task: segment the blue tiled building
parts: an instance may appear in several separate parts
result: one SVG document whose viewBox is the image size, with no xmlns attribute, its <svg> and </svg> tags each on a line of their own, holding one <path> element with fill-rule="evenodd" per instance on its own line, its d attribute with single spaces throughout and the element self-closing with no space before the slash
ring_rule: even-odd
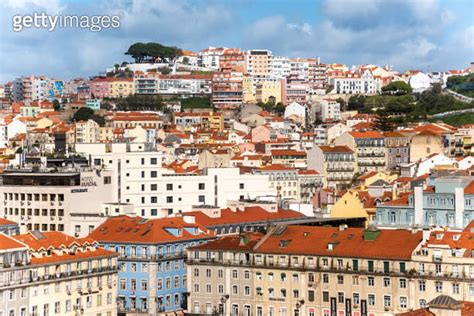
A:
<svg viewBox="0 0 474 316">
<path fill-rule="evenodd" d="M 375 224 L 379 226 L 392 226 L 399 227 L 408 226 L 431 227 L 435 226 L 455 228 L 461 229 L 467 226 L 474 218 L 474 178 L 470 176 L 451 176 L 453 177 L 428 178 L 426 189 L 421 186 L 415 187 L 412 194 L 381 204 L 376 207 L 376 215 Z"/>
<path fill-rule="evenodd" d="M 191 222 L 187 223 L 183 217 L 155 219 L 146 219 L 138 217 L 118 216 L 109 219 L 91 233 L 91 237 L 97 240 L 105 249 L 114 250 L 120 254 L 119 258 L 118 289 L 117 300 L 119 316 L 130 313 L 137 314 L 154 314 L 159 312 L 178 311 L 186 309 L 187 278 L 186 271 L 185 248 L 195 246 L 214 238 L 214 234 L 203 227 Z"/>
</svg>

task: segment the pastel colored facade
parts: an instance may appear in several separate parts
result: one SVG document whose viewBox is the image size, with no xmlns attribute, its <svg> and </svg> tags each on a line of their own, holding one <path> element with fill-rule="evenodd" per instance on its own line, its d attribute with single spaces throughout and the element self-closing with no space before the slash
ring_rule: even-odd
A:
<svg viewBox="0 0 474 316">
<path fill-rule="evenodd" d="M 250 50 L 245 54 L 246 62 L 246 72 L 252 75 L 252 76 L 267 75 L 271 73 L 271 69 L 273 56 L 271 51 L 267 50 Z"/>
<path fill-rule="evenodd" d="M 410 144 L 410 162 L 416 162 L 424 158 L 429 155 L 437 153 L 444 153 L 444 148 L 441 137 L 440 135 L 430 131 L 426 130 L 427 131 L 422 131 L 413 136 L 412 136 Z"/>
<path fill-rule="evenodd" d="M 386 155 L 385 140 L 382 134 L 376 131 L 353 131 L 351 132 L 347 132 L 338 137 L 335 141 L 336 145 L 343 145 L 347 146 L 353 150 L 357 166 L 355 172 L 361 173 L 384 170 L 386 165 Z"/>
<path fill-rule="evenodd" d="M 278 199 L 282 201 L 288 200 L 291 201 L 299 201 L 298 171 L 294 168 L 288 167 L 281 165 L 268 165 L 252 171 L 256 174 L 267 175 L 270 183 L 270 188 L 274 189 Z"/>
<path fill-rule="evenodd" d="M 141 216 L 154 217 L 161 217 L 182 212 L 190 211 L 194 205 L 209 204 L 225 208 L 228 200 L 237 200 L 241 198 L 254 198 L 258 196 L 275 195 L 274 189 L 270 188 L 270 184 L 267 176 L 247 174 L 241 174 L 238 168 L 208 168 L 199 174 L 182 170 L 169 169 L 162 166 L 162 152 L 153 151 L 148 145 L 137 143 L 116 143 L 112 144 L 76 144 L 76 151 L 86 153 L 91 157 L 93 165 L 101 166 L 113 172 L 112 185 L 112 201 L 130 203 L 134 205 Z"/>
<path fill-rule="evenodd" d="M 92 98 L 96 98 L 101 99 L 110 97 L 110 80 L 107 78 L 98 78 L 91 80 L 88 85 L 90 92 Z"/>
<path fill-rule="evenodd" d="M 0 196 L 3 202 L 1 217 L 7 218 L 20 224 L 22 230 L 58 231 L 79 237 L 83 237 L 95 228 L 100 222 L 100 210 L 103 203 L 112 201 L 112 175 L 110 171 L 100 171 L 81 169 L 71 170 L 63 169 L 53 172 L 49 170 L 35 171 L 23 169 L 24 170 L 5 170 L 2 176 L 4 181 L 0 187 Z"/>
<path fill-rule="evenodd" d="M 409 137 L 402 134 L 398 132 L 384 132 L 383 135 L 385 138 L 385 143 L 387 150 L 387 169 L 396 170 L 400 168 L 400 165 L 408 163 L 410 158 L 410 152 L 409 154 L 410 145 L 410 141 Z"/>
<path fill-rule="evenodd" d="M 109 97 L 112 98 L 123 98 L 133 94 L 134 93 L 134 89 L 133 78 L 128 78 L 124 79 L 120 78 L 113 78 L 109 83 Z"/>
<path fill-rule="evenodd" d="M 290 150 L 272 150 L 271 153 L 272 164 L 281 164 L 289 167 L 306 169 L 307 164 L 307 156 L 306 152 L 302 151 Z"/>
<path fill-rule="evenodd" d="M 223 131 L 224 127 L 224 122 L 222 113 L 218 112 L 199 112 L 195 113 L 189 112 L 174 113 L 174 124 L 186 127 L 194 126 L 203 129 L 214 129 L 219 131 Z"/>
<path fill-rule="evenodd" d="M 5 312 L 5 315 L 33 315 L 44 316 L 53 314 L 68 315 L 98 315 L 111 316 L 116 314 L 116 304 L 114 299 L 117 292 L 117 254 L 98 247 L 97 242 L 91 239 L 77 239 L 58 232 L 41 233 L 36 231 L 22 235 L 17 235 L 6 241 L 2 240 L 2 246 L 3 268 L 0 268 L 2 289 L 0 312 Z"/>
<path fill-rule="evenodd" d="M 357 197 L 355 192 L 348 191 L 331 207 L 330 214 L 331 217 L 339 218 L 356 217 L 360 217 L 369 218 L 368 214 L 359 198 Z"/>
<path fill-rule="evenodd" d="M 414 188 L 414 193 L 392 201 L 378 205 L 376 209 L 376 224 L 383 227 L 410 227 L 414 226 L 429 227 L 448 227 L 461 229 L 467 226 L 474 218 L 474 183 L 471 177 L 443 177 L 430 180 L 431 188 L 425 190 L 420 186 Z"/>
<path fill-rule="evenodd" d="M 299 170 L 298 175 L 299 188 L 300 196 L 300 202 L 304 204 L 312 204 L 312 200 L 317 191 L 323 187 L 323 177 L 320 173 L 315 170 Z"/>
<path fill-rule="evenodd" d="M 221 149 L 223 150 L 216 149 L 214 150 L 205 150 L 199 154 L 199 161 L 198 168 L 202 170 L 202 169 L 207 168 L 223 168 L 230 167 L 230 161 L 232 154 L 231 150 Z"/>
<path fill-rule="evenodd" d="M 291 75 L 285 78 L 287 79 L 282 83 L 282 102 L 286 105 L 296 102 L 302 104 L 306 102 L 307 98 L 307 92 L 309 88 L 308 82 L 303 79 L 299 79 L 297 76 Z"/>
<path fill-rule="evenodd" d="M 189 249 L 188 273 L 196 275 L 196 279 L 189 279 L 190 294 L 188 302 L 190 312 L 198 314 L 206 314 L 214 312 L 218 315 L 269 315 L 273 316 L 292 315 L 310 316 L 321 315 L 360 315 L 364 313 L 371 316 L 393 314 L 420 307 L 420 302 L 416 299 L 418 282 L 424 281 L 427 276 L 411 272 L 418 267 L 412 259 L 412 254 L 419 250 L 423 237 L 421 231 L 413 232 L 409 230 L 378 230 L 374 229 L 291 226 L 274 228 L 264 236 L 258 233 L 227 236 L 200 246 Z M 467 287 L 471 280 L 466 280 L 462 286 Z M 435 282 L 435 277 L 429 277 L 429 282 Z"/>
<path fill-rule="evenodd" d="M 137 217 L 120 216 L 110 218 L 91 233 L 91 238 L 96 238 L 105 249 L 109 249 L 119 253 L 118 263 L 119 269 L 117 287 L 118 291 L 117 302 L 119 315 L 153 314 L 153 315 L 175 311 L 182 311 L 187 308 L 186 303 L 187 282 L 188 276 L 185 262 L 187 247 L 198 245 L 213 238 L 214 234 L 198 224 L 191 222 L 186 222 L 183 218 L 149 219 Z"/>
<path fill-rule="evenodd" d="M 99 141 L 100 137 L 100 127 L 98 123 L 91 119 L 85 121 L 80 121 L 75 123 L 75 143 L 94 143 Z"/>
<path fill-rule="evenodd" d="M 214 73 L 212 77 L 212 104 L 218 108 L 234 108 L 240 105 L 244 101 L 243 82 L 243 73 L 239 72 L 234 72 L 225 71 Z"/>
<path fill-rule="evenodd" d="M 265 103 L 269 102 L 273 102 L 276 104 L 282 102 L 281 89 L 282 80 L 270 81 L 265 80 L 260 82 L 256 84 L 256 90 L 255 97 L 256 101 L 260 101 Z"/>
<path fill-rule="evenodd" d="M 308 151 L 307 156 L 308 169 L 312 169 L 316 170 L 322 174 L 324 178 L 324 184 L 328 187 L 335 188 L 348 185 L 352 179 L 355 171 L 355 164 L 354 153 L 348 146 L 316 146 Z"/>
</svg>

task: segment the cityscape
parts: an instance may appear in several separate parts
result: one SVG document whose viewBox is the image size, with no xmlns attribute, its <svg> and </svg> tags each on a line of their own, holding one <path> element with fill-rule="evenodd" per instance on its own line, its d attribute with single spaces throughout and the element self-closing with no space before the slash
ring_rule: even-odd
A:
<svg viewBox="0 0 474 316">
<path fill-rule="evenodd" d="M 287 1 L 155 2 L 116 3 L 116 11 L 99 0 L 95 9 L 85 1 L 82 11 L 68 1 L 8 1 L 0 5 L 9 30 L 2 31 L 0 53 L 8 58 L 0 70 L 0 316 L 50 316 L 54 315 L 129 316 L 149 315 L 172 316 L 474 316 L 474 3 L 426 1 L 314 1 L 301 0 L 299 9 Z M 407 39 L 418 45 L 416 49 L 393 39 L 394 51 L 401 45 L 414 55 L 388 53 L 389 48 L 351 48 L 351 56 L 345 55 L 343 27 L 358 38 L 368 30 L 379 30 L 399 19 L 412 31 L 411 18 L 428 27 Z M 455 52 L 437 47 L 443 57 L 417 53 L 427 44 L 420 36 L 438 25 L 455 33 L 460 20 L 468 24 L 469 34 Z M 233 7 L 244 23 L 267 11 L 274 26 L 283 25 L 270 35 L 267 16 L 255 21 L 255 35 L 240 26 L 229 27 Z M 336 48 L 321 38 L 321 43 L 304 46 L 330 20 L 342 45 Z M 190 27 L 176 26 L 178 33 L 168 34 L 159 18 L 170 21 L 166 13 L 176 18 L 173 23 L 189 23 Z M 82 43 L 89 57 L 80 61 L 64 35 Z M 18 47 L 32 47 L 37 40 L 38 50 L 12 60 Z M 53 59 L 44 56 L 42 45 L 57 40 Z M 157 33 L 136 35 L 133 27 L 145 23 Z M 311 21 L 305 7 L 314 8 L 319 24 Z M 208 20 L 205 26 L 191 18 L 197 14 Z M 214 20 L 222 22 L 223 37 Z M 393 20 L 385 14 L 393 8 Z M 104 51 L 103 41 L 112 47 Z"/>
</svg>

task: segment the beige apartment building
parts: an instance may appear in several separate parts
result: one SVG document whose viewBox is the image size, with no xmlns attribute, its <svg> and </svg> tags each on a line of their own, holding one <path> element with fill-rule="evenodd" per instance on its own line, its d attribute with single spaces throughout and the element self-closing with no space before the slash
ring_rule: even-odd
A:
<svg viewBox="0 0 474 316">
<path fill-rule="evenodd" d="M 263 75 L 267 75 L 271 73 L 272 57 L 273 59 L 272 52 L 268 50 L 249 50 L 245 56 L 246 62 L 246 71 L 253 76 Z"/>
<path fill-rule="evenodd" d="M 474 299 L 474 283 L 472 249 L 459 249 L 459 254 L 463 259 L 456 269 L 458 277 L 452 274 L 452 267 L 441 265 L 441 273 L 434 260 L 451 261 L 451 251 L 442 243 L 436 246 L 439 237 L 418 231 L 404 230 L 386 230 L 355 228 L 289 226 L 273 228 L 268 234 L 253 233 L 227 236 L 212 242 L 189 249 L 188 273 L 199 272 L 217 276 L 217 280 L 192 280 L 198 284 L 211 283 L 216 286 L 205 293 L 191 284 L 188 304 L 193 314 L 206 315 L 211 311 L 219 315 L 269 316 L 364 315 L 370 316 L 389 315 L 423 307 L 430 301 L 441 294 L 449 295 L 459 300 L 468 301 Z M 474 233 L 469 229 L 461 233 L 460 240 L 468 241 Z M 441 259 L 432 255 L 437 246 L 447 251 L 441 254 Z M 424 259 L 423 273 L 419 271 L 420 264 Z"/>
</svg>

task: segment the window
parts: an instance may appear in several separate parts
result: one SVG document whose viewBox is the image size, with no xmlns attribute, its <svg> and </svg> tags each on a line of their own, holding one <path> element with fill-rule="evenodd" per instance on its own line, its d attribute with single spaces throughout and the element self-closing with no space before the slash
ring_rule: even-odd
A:
<svg viewBox="0 0 474 316">
<path fill-rule="evenodd" d="M 400 262 L 399 264 L 400 272 L 402 273 L 406 272 L 406 263 L 404 262 Z"/>
<path fill-rule="evenodd" d="M 340 284 L 344 284 L 344 276 L 342 275 L 337 275 L 337 283 Z"/>
<path fill-rule="evenodd" d="M 234 269 L 233 271 L 232 269 L 232 278 L 237 279 L 238 277 L 238 271 Z"/>
<path fill-rule="evenodd" d="M 315 294 L 314 290 L 308 290 L 308 301 L 310 302 L 314 302 L 315 298 Z"/>
<path fill-rule="evenodd" d="M 375 306 L 375 295 L 373 294 L 368 294 L 368 305 L 371 306 Z"/>
<path fill-rule="evenodd" d="M 151 171 L 150 174 L 151 179 L 152 178 L 156 178 L 157 176 L 157 171 Z"/>
<path fill-rule="evenodd" d="M 370 272 L 374 272 L 374 262 L 371 260 L 369 260 L 368 263 L 368 271 Z"/>
<path fill-rule="evenodd" d="M 421 299 L 420 298 L 419 303 L 420 308 L 425 308 L 427 304 L 425 299 Z"/>
<path fill-rule="evenodd" d="M 297 299 L 298 297 L 299 299 L 299 290 L 295 290 L 297 289 L 293 290 L 293 298 Z"/>
<path fill-rule="evenodd" d="M 173 189 L 173 184 L 168 183 L 167 185 L 166 183 L 166 190 L 168 191 L 172 191 Z"/>
<path fill-rule="evenodd" d="M 198 185 L 198 189 L 201 190 L 205 190 L 205 184 L 203 183 L 199 183 Z"/>
<path fill-rule="evenodd" d="M 156 165 L 157 163 L 157 158 L 151 158 L 150 161 L 151 166 L 152 165 Z"/>
<path fill-rule="evenodd" d="M 162 290 L 163 286 L 163 282 L 161 278 L 160 277 L 157 281 L 157 288 L 158 290 Z"/>
<path fill-rule="evenodd" d="M 212 288 L 211 284 L 206 284 L 206 293 L 212 293 Z"/>
<path fill-rule="evenodd" d="M 248 279 L 246 280 L 250 279 L 250 271 L 249 270 L 245 270 L 244 273 L 244 279 Z"/>
<path fill-rule="evenodd" d="M 406 279 L 401 278 L 400 280 L 399 278 L 399 287 L 404 289 L 405 287 L 406 289 Z"/>
<path fill-rule="evenodd" d="M 374 286 L 374 277 L 370 276 L 368 278 L 368 286 Z"/>
<path fill-rule="evenodd" d="M 244 289 L 244 295 L 249 296 L 250 296 L 250 287 L 249 286 L 245 286 Z"/>
<path fill-rule="evenodd" d="M 323 283 L 329 283 L 329 275 L 326 273 L 325 272 L 322 276 L 323 280 Z"/>
<path fill-rule="evenodd" d="M 219 269 L 218 272 L 218 278 L 223 278 L 223 269 Z"/>
<path fill-rule="evenodd" d="M 391 296 L 387 295 L 385 295 L 384 298 L 384 307 L 391 307 Z"/>
<path fill-rule="evenodd" d="M 232 288 L 232 292 L 234 295 L 238 295 L 238 286 L 237 285 L 233 285 Z"/>
<path fill-rule="evenodd" d="M 338 297 L 337 295 L 338 299 L 338 303 L 344 303 L 344 293 L 342 292 L 338 292 Z"/>
<path fill-rule="evenodd" d="M 194 291 L 195 293 L 199 293 L 199 284 L 198 283 L 194 283 Z"/>
<path fill-rule="evenodd" d="M 323 302 L 329 302 L 329 292 L 325 291 L 322 292 Z"/>
<path fill-rule="evenodd" d="M 390 278 L 385 278 L 383 279 L 384 283 L 384 287 L 389 287 L 390 285 Z"/>
<path fill-rule="evenodd" d="M 453 294 L 459 294 L 460 292 L 460 290 L 459 283 L 453 283 L 452 286 L 452 290 Z"/>
<path fill-rule="evenodd" d="M 166 202 L 169 203 L 173 203 L 173 196 L 167 196 L 166 198 Z"/>
<path fill-rule="evenodd" d="M 436 281 L 435 284 L 435 288 L 437 293 L 442 293 L 443 287 L 442 282 L 440 281 Z"/>
<path fill-rule="evenodd" d="M 224 288 L 223 284 L 219 284 L 218 287 L 218 293 L 220 294 L 224 293 Z"/>
<path fill-rule="evenodd" d="M 358 305 L 360 302 L 360 298 L 359 293 L 353 293 L 353 304 Z"/>
<path fill-rule="evenodd" d="M 420 280 L 419 283 L 419 291 L 421 292 L 425 292 L 426 290 L 426 281 L 424 280 Z"/>
<path fill-rule="evenodd" d="M 286 289 L 281 289 L 280 292 L 281 295 L 279 295 L 283 298 L 286 298 L 287 294 Z"/>
<path fill-rule="evenodd" d="M 239 185 L 239 189 L 244 189 L 244 183 L 240 183 Z"/>
<path fill-rule="evenodd" d="M 141 280 L 141 290 L 143 291 L 147 291 L 148 289 L 148 285 L 147 287 L 148 283 L 147 285 L 147 280 Z"/>
</svg>

